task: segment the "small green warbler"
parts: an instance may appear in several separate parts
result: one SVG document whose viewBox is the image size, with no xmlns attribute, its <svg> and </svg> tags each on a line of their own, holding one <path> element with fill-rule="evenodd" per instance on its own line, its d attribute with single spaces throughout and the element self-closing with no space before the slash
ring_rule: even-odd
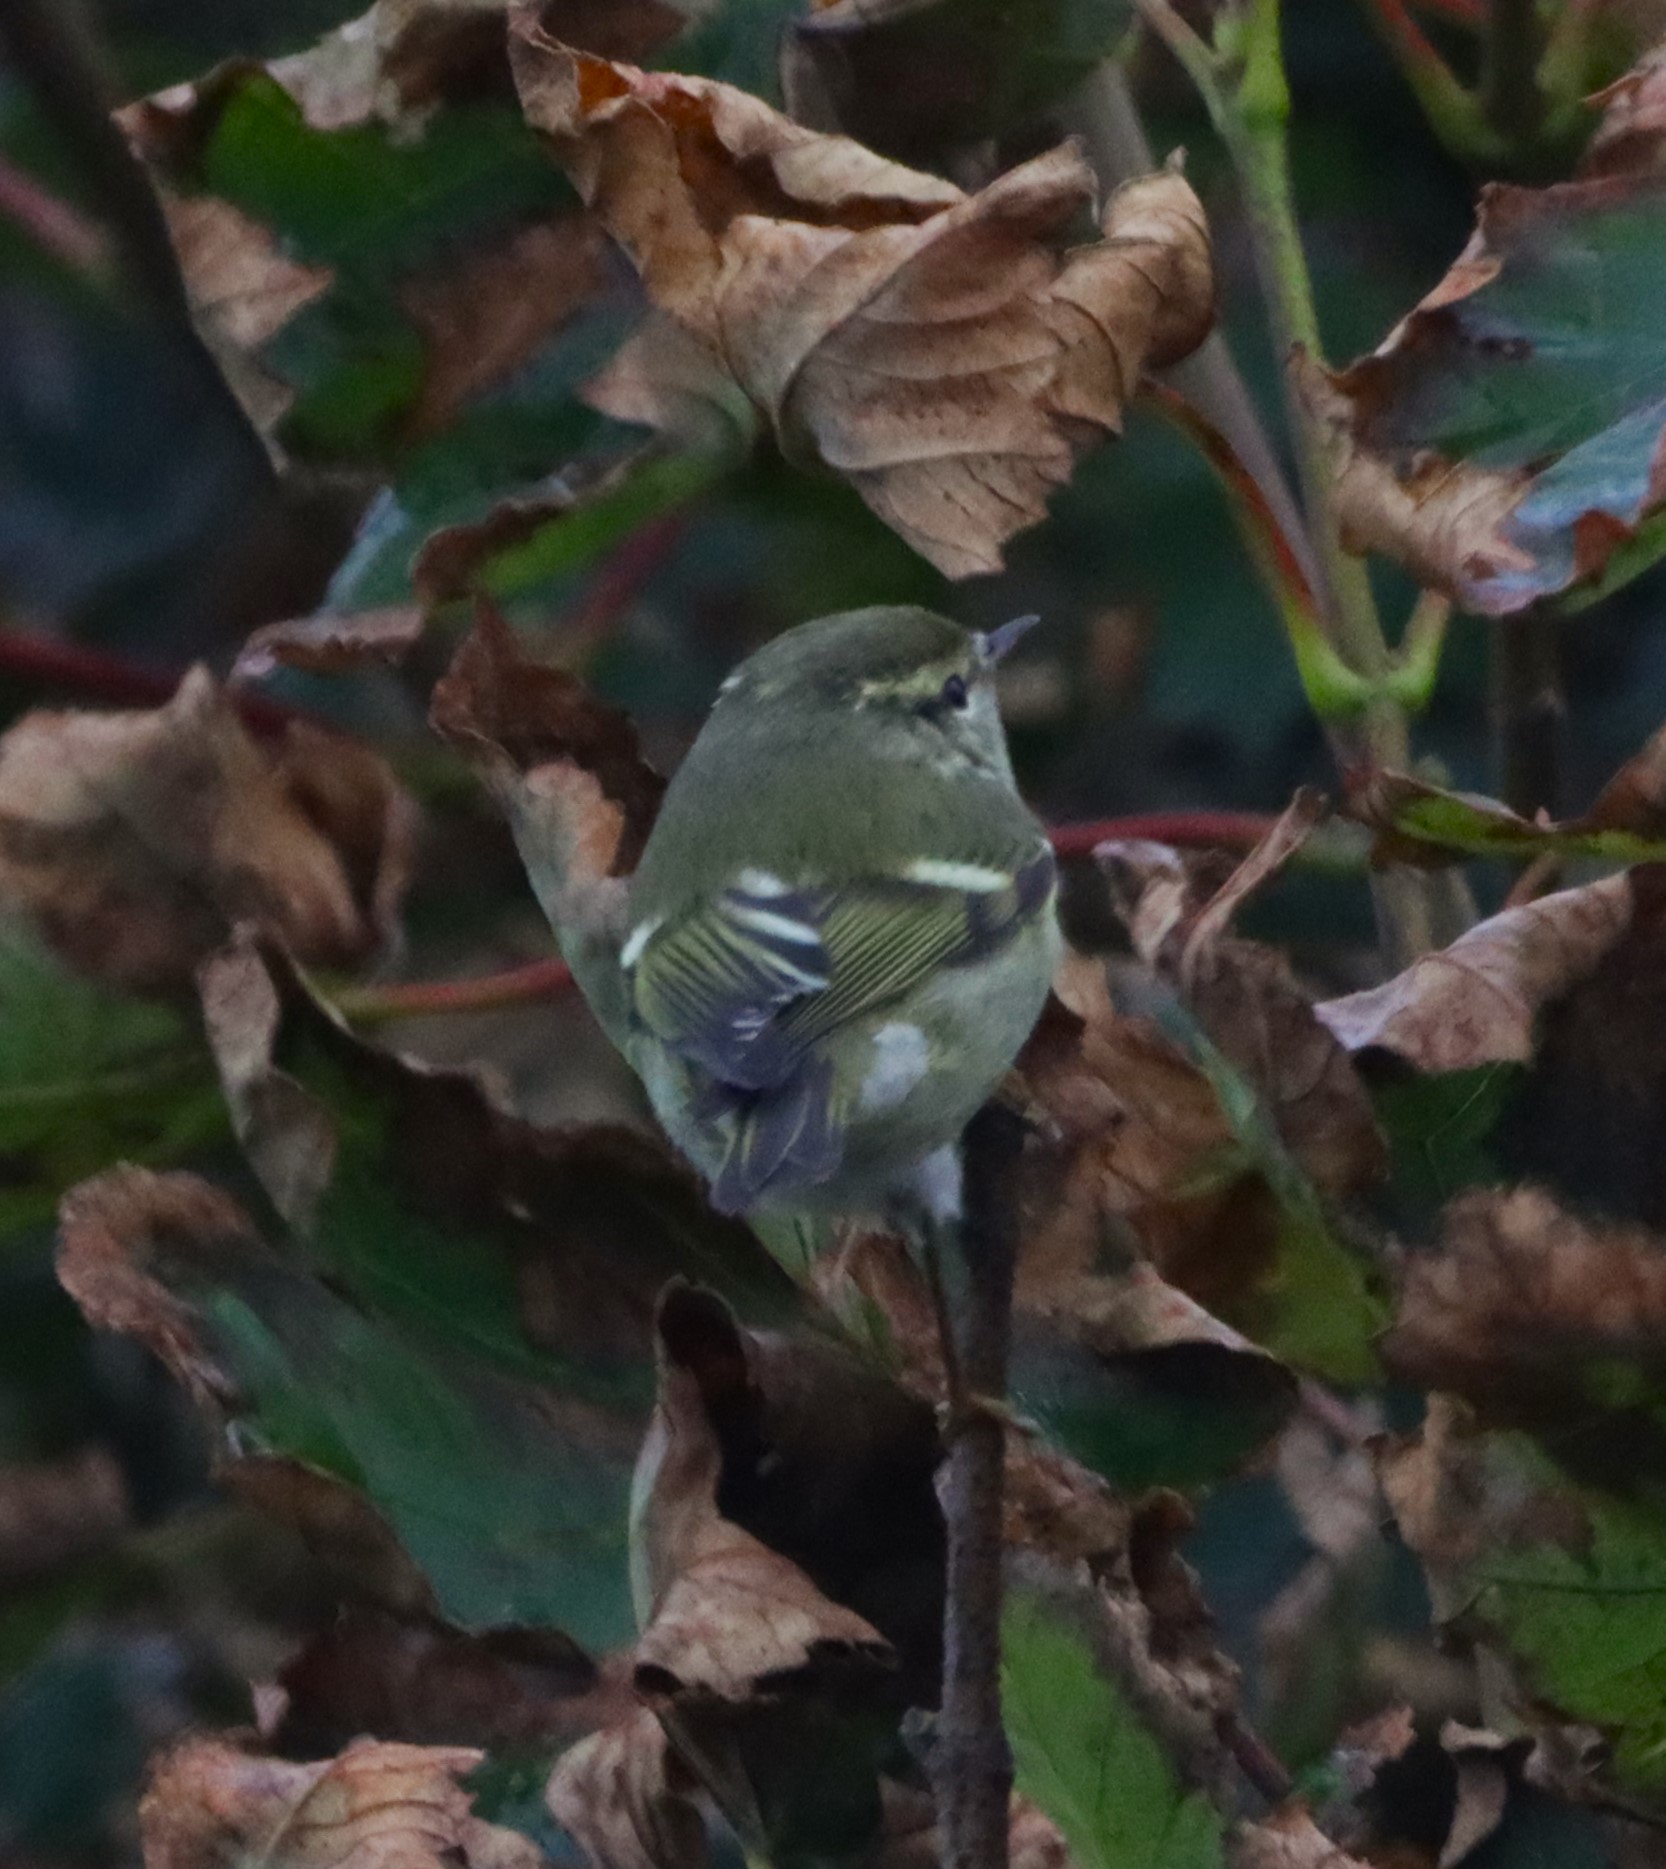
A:
<svg viewBox="0 0 1666 1869">
<path fill-rule="evenodd" d="M 1058 953 L 1055 863 L 1044 832 L 1016 791 L 994 694 L 994 666 L 1035 618 L 978 635 L 922 608 L 878 607 L 820 619 L 784 633 L 735 669 L 669 789 L 630 888 L 629 932 L 621 952 L 632 1022 L 632 1057 L 664 1128 L 706 1177 L 719 1210 L 871 1213 L 903 1202 L 946 1220 L 958 1210 L 958 1135 L 1012 1063 L 1043 1007 Z"/>
</svg>

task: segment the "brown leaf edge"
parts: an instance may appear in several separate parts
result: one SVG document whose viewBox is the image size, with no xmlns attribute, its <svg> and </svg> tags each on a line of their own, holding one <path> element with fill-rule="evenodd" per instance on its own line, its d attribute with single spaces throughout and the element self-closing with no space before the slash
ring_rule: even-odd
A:
<svg viewBox="0 0 1666 1869">
<path fill-rule="evenodd" d="M 398 1614 L 427 1616 L 436 1609 L 429 1585 L 376 1509 L 349 1486 L 299 1461 L 243 1451 L 228 1430 L 243 1400 L 237 1385 L 210 1350 L 194 1307 L 170 1288 L 171 1280 L 210 1279 L 230 1260 L 257 1264 L 273 1257 L 236 1201 L 195 1175 L 119 1166 L 72 1189 L 61 1205 L 56 1267 L 59 1280 L 93 1328 L 133 1337 L 151 1351 L 181 1384 L 213 1430 L 210 1446 L 217 1478 L 258 1508 L 296 1526 L 307 1540 Z"/>
</svg>

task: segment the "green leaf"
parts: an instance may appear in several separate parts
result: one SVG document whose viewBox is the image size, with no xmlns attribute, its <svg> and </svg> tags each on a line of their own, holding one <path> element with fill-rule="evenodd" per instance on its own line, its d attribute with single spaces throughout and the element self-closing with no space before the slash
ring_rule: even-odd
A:
<svg viewBox="0 0 1666 1869">
<path fill-rule="evenodd" d="M 1424 1561 L 1439 1614 L 1503 1653 L 1523 1691 L 1518 1698 L 1526 1716 L 1588 1723 L 1602 1729 L 1611 1749 L 1605 1771 L 1628 1790 L 1658 1796 L 1666 1786 L 1666 1521 L 1658 1507 L 1572 1484 L 1544 1449 L 1520 1432 L 1483 1432 L 1453 1403 L 1433 1409 L 1420 1437 L 1388 1448 L 1382 1467 L 1385 1491 L 1407 1541 Z"/>
<path fill-rule="evenodd" d="M 1422 1213 L 1432 1213 L 1463 1188 L 1495 1180 L 1499 1174 L 1490 1139 L 1525 1074 L 1519 1067 L 1498 1064 L 1430 1076 L 1397 1067 L 1382 1073 L 1374 1088 L 1374 1106 L 1391 1148 L 1391 1182 L 1397 1196 Z"/>
<path fill-rule="evenodd" d="M 471 1077 L 420 1070 L 357 1041 L 317 1005 L 285 962 L 248 942 L 216 958 L 203 973 L 207 1018 L 241 1143 L 288 1230 L 279 1264 L 264 1268 L 247 1253 L 217 1256 L 223 1272 L 191 1286 L 203 1329 L 249 1399 L 241 1430 L 248 1443 L 335 1475 L 364 1493 L 429 1579 L 444 1614 L 465 1627 L 558 1624 L 586 1644 L 617 1642 L 628 1629 L 625 1545 L 631 1468 L 654 1394 L 650 1320 L 658 1289 L 678 1271 L 712 1285 L 756 1321 L 782 1321 L 795 1307 L 794 1289 L 746 1229 L 711 1216 L 692 1177 L 658 1145 L 623 1130 L 542 1133 L 494 1108 Z"/>
<path fill-rule="evenodd" d="M 1014 1755 L 1016 1787 L 1059 1825 L 1081 1869 L 1218 1869 L 1223 1861 L 1222 1819 L 1201 1796 L 1184 1792 L 1173 1767 L 1150 1730 L 1140 1721 L 1119 1684 L 1101 1667 L 1087 1635 L 1060 1608 L 1029 1592 L 1014 1592 L 1003 1618 L 1002 1707 Z"/>
<path fill-rule="evenodd" d="M 1208 1077 L 1247 1161 L 1267 1184 L 1278 1205 L 1273 1264 L 1246 1302 L 1235 1305 L 1229 1321 L 1280 1359 L 1343 1384 L 1362 1384 L 1373 1379 L 1379 1367 L 1373 1342 L 1388 1318 L 1385 1304 L 1372 1270 L 1341 1239 L 1313 1182 L 1280 1137 L 1275 1122 L 1250 1085 L 1177 1000 L 1161 1007 L 1158 1020 Z"/>
<path fill-rule="evenodd" d="M 1620 866 L 1666 859 L 1666 823 L 1652 802 L 1628 798 L 1629 822 L 1601 800 L 1585 817 L 1561 822 L 1527 819 L 1497 800 L 1479 795 L 1452 792 L 1404 774 L 1385 772 L 1374 775 L 1365 792 L 1351 802 L 1350 813 L 1389 839 L 1394 855 L 1424 855 L 1403 850 L 1405 844 L 1427 846 L 1430 853 L 1524 859 L 1546 854 L 1590 858 Z M 1652 806 L 1646 815 L 1636 807 L 1645 802 Z"/>
<path fill-rule="evenodd" d="M 114 1158 L 161 1163 L 226 1133 L 226 1120 L 207 1050 L 176 1009 L 164 1003 L 134 999 L 71 974 L 18 926 L 0 924 L 0 1200 L 0 1237 L 50 1218 L 65 1187 Z"/>
<path fill-rule="evenodd" d="M 1666 532 L 1648 523 L 1663 503 L 1655 462 L 1666 426 L 1666 342 L 1656 310 L 1666 283 L 1666 186 L 1657 174 L 1611 176 L 1539 190 L 1495 186 L 1482 198 L 1476 238 L 1434 292 L 1399 325 L 1385 346 L 1335 379 L 1337 417 L 1351 450 L 1338 481 L 1343 520 L 1358 545 L 1390 552 L 1471 610 L 1504 615 L 1599 579 L 1611 590 L 1620 570 L 1633 577 L 1666 548 Z"/>
<path fill-rule="evenodd" d="M 187 281 L 253 416 L 302 458 L 378 469 L 392 480 L 331 599 L 340 606 L 408 599 L 410 560 L 434 528 L 480 520 L 510 494 L 524 494 L 587 453 L 621 448 L 626 431 L 580 403 L 577 389 L 606 362 L 635 309 L 607 279 L 598 233 L 578 213 L 577 197 L 515 108 L 500 46 L 495 69 L 476 69 L 484 49 L 477 21 L 450 14 L 428 23 L 440 37 L 402 65 L 360 73 L 373 48 L 330 39 L 296 59 L 210 74 L 186 97 L 138 105 L 131 115 L 139 146 L 185 207 L 217 205 L 232 219 L 195 241 L 188 216 L 178 230 Z M 316 268 L 309 290 L 286 307 L 294 267 Z M 377 43 L 376 58 L 395 59 L 399 45 Z M 450 33 L 456 58 L 439 56 Z"/>
<path fill-rule="evenodd" d="M 241 1426 L 246 1448 L 285 1455 L 338 1478 L 365 1494 L 431 1584 L 443 1614 L 463 1628 L 560 1626 L 585 1646 L 604 1647 L 625 1638 L 630 1630 L 623 1530 L 634 1449 L 630 1419 L 558 1405 L 554 1395 L 498 1379 L 474 1360 L 389 1319 L 368 1317 L 313 1278 L 226 1269 L 227 1285 L 200 1292 L 207 1336 L 248 1395 Z"/>
<path fill-rule="evenodd" d="M 1021 1331 L 1012 1374 L 1013 1393 L 1021 1413 L 1038 1422 L 1052 1441 L 1126 1493 L 1162 1486 L 1186 1490 L 1229 1476 L 1273 1437 L 1289 1414 L 1295 1391 L 1295 1379 L 1273 1358 L 1233 1352 L 1209 1343 L 1179 1344 L 1118 1357 L 1101 1356 L 1079 1346 L 1025 1341 Z"/>
</svg>

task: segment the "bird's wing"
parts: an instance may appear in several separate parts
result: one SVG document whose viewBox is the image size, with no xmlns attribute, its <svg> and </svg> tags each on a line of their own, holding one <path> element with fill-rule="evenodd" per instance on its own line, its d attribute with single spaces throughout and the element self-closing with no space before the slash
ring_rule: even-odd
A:
<svg viewBox="0 0 1666 1869">
<path fill-rule="evenodd" d="M 647 933 L 627 959 L 636 1015 L 660 1040 L 720 1083 L 749 1093 L 778 1089 L 792 1077 L 817 1040 L 908 994 L 939 969 L 970 964 L 999 950 L 1031 920 L 1053 890 L 1054 866 L 1050 849 L 1040 844 L 1014 869 L 954 862 L 917 861 L 906 875 L 785 888 L 768 879 L 743 879 L 675 922 Z"/>
<path fill-rule="evenodd" d="M 1051 850 L 1040 843 L 1013 869 L 949 861 L 917 861 L 906 875 L 788 888 L 767 877 L 745 876 L 712 900 L 666 926 L 641 930 L 625 952 L 633 1004 L 641 1024 L 704 1075 L 706 1114 L 729 1119 L 732 1139 L 711 1196 L 724 1211 L 746 1211 L 771 1186 L 815 1184 L 832 1176 L 842 1157 L 846 1113 L 838 1101 L 831 1062 L 816 1053 L 817 1041 L 907 995 L 941 969 L 967 965 L 997 952 L 1029 923 L 1050 897 L 1056 876 Z"/>
</svg>

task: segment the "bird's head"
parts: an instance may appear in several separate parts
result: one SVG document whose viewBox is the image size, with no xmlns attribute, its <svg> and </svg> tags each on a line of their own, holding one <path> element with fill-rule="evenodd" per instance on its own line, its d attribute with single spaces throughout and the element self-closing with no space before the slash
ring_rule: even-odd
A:
<svg viewBox="0 0 1666 1869">
<path fill-rule="evenodd" d="M 1010 771 L 995 697 L 994 672 L 1001 659 L 1038 619 L 1023 616 L 988 632 L 972 631 L 918 606 L 878 606 L 816 619 L 782 634 L 745 661 L 725 683 L 718 707 L 726 711 L 761 709 L 820 720 L 843 716 L 897 755 L 945 759 L 1004 774 Z"/>
</svg>

